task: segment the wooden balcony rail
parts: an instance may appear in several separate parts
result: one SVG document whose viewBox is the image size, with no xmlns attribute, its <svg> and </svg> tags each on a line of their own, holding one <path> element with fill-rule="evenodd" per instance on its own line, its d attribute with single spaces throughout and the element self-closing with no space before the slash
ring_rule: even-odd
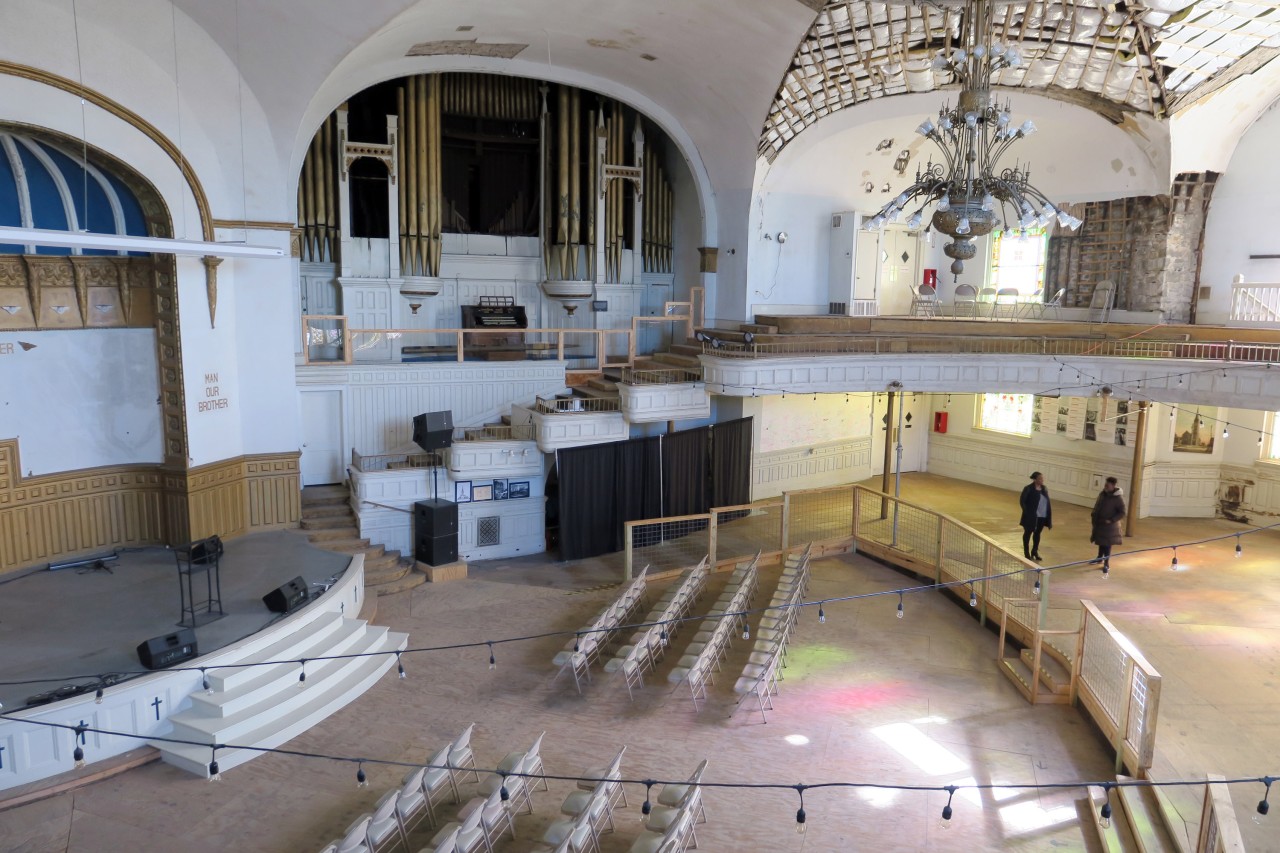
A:
<svg viewBox="0 0 1280 853">
<path fill-rule="evenodd" d="M 589 398 L 585 397 L 547 398 L 537 397 L 534 410 L 539 413 L 546 414 L 569 414 L 615 412 L 621 411 L 619 398 Z"/>
<path fill-rule="evenodd" d="M 673 368 L 669 369 L 641 370 L 633 368 L 625 368 L 622 372 L 621 379 L 622 383 L 632 385 L 661 385 L 702 382 L 702 369 Z"/>
</svg>

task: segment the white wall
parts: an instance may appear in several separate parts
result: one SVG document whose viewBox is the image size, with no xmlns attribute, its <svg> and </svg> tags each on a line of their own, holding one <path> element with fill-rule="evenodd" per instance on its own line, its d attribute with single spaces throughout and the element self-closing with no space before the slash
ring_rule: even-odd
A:
<svg viewBox="0 0 1280 853">
<path fill-rule="evenodd" d="M 1227 168 L 1215 186 L 1206 222 L 1200 284 L 1211 288 L 1211 298 L 1197 305 L 1197 323 L 1222 324 L 1227 322 L 1230 313 L 1231 283 L 1235 275 L 1242 274 L 1247 282 L 1280 282 L 1280 259 L 1250 260 L 1249 254 L 1277 254 L 1274 223 L 1280 216 L 1280 170 L 1276 169 L 1275 140 L 1280 134 L 1280 110 L 1274 105 L 1250 127 L 1238 144 Z"/>
<path fill-rule="evenodd" d="M 779 496 L 783 491 L 820 487 L 851 482 L 871 477 L 871 453 L 872 397 L 868 394 L 825 394 L 817 395 L 789 394 L 785 398 L 778 396 L 742 399 L 743 415 L 753 417 L 752 499 Z"/>
<path fill-rule="evenodd" d="M 826 306 L 828 244 L 831 213 L 844 210 L 873 213 L 913 181 L 914 175 L 937 151 L 933 143 L 913 132 L 921 117 L 935 112 L 944 98 L 941 92 L 881 99 L 893 103 L 861 105 L 824 118 L 785 149 L 772 165 L 759 161 L 756 193 L 750 210 L 748 291 L 752 303 Z M 1011 97 L 1016 117 L 1033 119 L 1040 131 L 1015 145 L 1005 159 L 1032 165 L 1032 183 L 1054 201 L 1072 202 L 1168 192 L 1167 158 L 1162 166 L 1135 133 L 1126 132 L 1085 109 L 1020 91 Z M 937 268 L 944 298 L 951 294 L 950 260 L 941 255 L 942 238 L 935 238 L 931 261 L 921 266 Z M 960 282 L 980 285 L 982 246 L 976 260 L 968 264 Z M 898 175 L 892 164 L 902 149 L 912 152 L 906 175 Z M 777 243 L 764 238 L 783 229 L 791 237 L 779 253 Z M 893 146 L 876 151 L 883 139 L 893 139 Z M 862 188 L 868 181 L 874 186 L 870 194 Z M 892 192 L 881 192 L 887 182 Z"/>
<path fill-rule="evenodd" d="M 286 257 L 278 260 L 226 260 L 218 270 L 229 268 L 233 275 L 229 282 L 234 290 L 234 315 L 219 314 L 234 322 L 241 412 L 240 427 L 244 454 L 279 452 L 298 449 L 301 443 L 296 395 L 294 352 L 295 336 L 287 330 L 299 326 L 293 291 L 296 264 Z M 255 232 L 252 241 L 260 244 L 287 243 L 287 234 Z"/>
<path fill-rule="evenodd" d="M 44 474 L 110 465 L 162 462 L 163 453 L 154 331 L 146 329 L 92 329 L 80 330 L 0 333 L 0 438 L 18 438 L 22 474 Z"/>
</svg>

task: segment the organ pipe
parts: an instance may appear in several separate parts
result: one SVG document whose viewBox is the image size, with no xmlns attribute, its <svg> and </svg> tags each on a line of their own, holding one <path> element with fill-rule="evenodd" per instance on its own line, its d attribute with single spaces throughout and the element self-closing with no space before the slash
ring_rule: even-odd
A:
<svg viewBox="0 0 1280 853">
<path fill-rule="evenodd" d="M 336 261 L 337 248 L 336 215 L 337 174 L 335 168 L 334 146 L 336 120 L 331 114 L 316 132 L 306 154 L 299 179 L 297 221 L 302 230 L 302 260 L 308 262 L 327 262 Z"/>
</svg>

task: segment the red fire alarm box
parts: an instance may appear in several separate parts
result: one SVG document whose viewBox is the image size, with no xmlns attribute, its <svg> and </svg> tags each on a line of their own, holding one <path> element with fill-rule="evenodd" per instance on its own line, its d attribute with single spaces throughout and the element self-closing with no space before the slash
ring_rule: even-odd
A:
<svg viewBox="0 0 1280 853">
<path fill-rule="evenodd" d="M 937 285 L 937 269 L 927 268 L 923 270 L 923 276 L 922 283 L 936 289 Z"/>
<path fill-rule="evenodd" d="M 947 433 L 948 417 L 948 412 L 934 412 L 934 422 L 933 426 L 934 432 L 941 433 Z"/>
</svg>

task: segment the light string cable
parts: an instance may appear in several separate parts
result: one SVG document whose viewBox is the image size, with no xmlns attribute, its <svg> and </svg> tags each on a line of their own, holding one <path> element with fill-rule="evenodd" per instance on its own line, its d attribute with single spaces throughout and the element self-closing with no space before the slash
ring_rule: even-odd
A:
<svg viewBox="0 0 1280 853">
<path fill-rule="evenodd" d="M 1055 392 L 1080 389 L 1094 389 L 1120 386 L 1125 393 L 1131 396 L 1136 396 L 1149 403 L 1160 403 L 1173 409 L 1188 408 L 1188 404 L 1173 403 L 1157 400 L 1141 386 L 1145 382 L 1208 373 L 1225 372 L 1232 369 L 1256 369 L 1260 365 L 1240 366 L 1230 368 L 1218 367 L 1158 377 L 1147 377 L 1137 380 L 1124 380 L 1116 382 L 1109 382 L 1091 374 L 1080 368 L 1061 361 L 1055 357 L 1055 362 L 1059 363 L 1060 369 L 1067 368 L 1075 370 L 1079 376 L 1088 379 L 1090 383 L 1071 386 L 1061 386 L 1046 392 L 1042 392 L 1037 396 L 1055 396 Z M 1256 434 L 1260 439 L 1271 438 L 1273 434 L 1263 429 L 1251 427 L 1211 415 L 1204 414 L 1197 411 L 1197 417 L 1202 421 L 1210 421 L 1216 424 L 1222 424 L 1225 432 L 1233 428 Z M 1136 388 L 1122 387 L 1136 382 L 1140 386 Z M 1265 368 L 1270 368 L 1271 364 L 1267 363 Z M 1199 404 L 1190 404 L 1193 408 Z"/>
<path fill-rule="evenodd" d="M 781 790 L 801 792 L 826 789 L 867 789 L 953 793 L 960 790 L 1064 790 L 1106 786 L 1110 788 L 1130 787 L 1139 788 L 1189 787 L 1210 784 L 1209 780 L 1197 779 L 1153 780 L 1145 779 L 1027 783 L 966 783 L 930 785 L 852 781 L 833 781 L 810 783 L 715 781 L 699 781 L 693 784 L 702 789 L 735 790 Z M 364 765 L 414 769 L 453 770 L 449 766 L 391 759 L 339 755 L 252 745 L 201 741 L 110 730 L 79 723 L 75 724 L 23 718 L 0 712 L 1 719 L 72 732 L 78 742 L 86 733 L 179 745 L 205 747 L 211 750 L 210 770 L 216 769 L 218 751 L 238 750 L 344 763 L 357 765 L 358 786 L 368 787 Z M 543 779 L 567 782 L 612 782 L 649 788 L 655 785 L 690 785 L 689 779 L 615 778 L 595 776 L 506 771 L 496 768 L 477 768 L 478 773 L 498 775 L 504 778 Z M 1264 786 L 1264 796 L 1257 806 L 1258 814 L 1267 815 L 1270 785 L 1280 779 L 1280 774 L 1245 776 L 1213 781 L 1219 784 L 1260 784 Z"/>
<path fill-rule="evenodd" d="M 591 634 L 604 634 L 727 618 L 742 619 L 752 615 L 794 609 L 817 608 L 821 611 L 828 604 L 966 587 L 984 582 L 1049 571 L 1088 567 L 1096 564 L 1091 558 L 1048 566 L 1025 567 L 984 576 L 787 603 L 773 604 L 727 612 L 722 614 L 691 615 L 655 621 L 641 621 L 613 627 L 597 627 L 550 631 L 509 637 L 382 651 L 310 656 L 305 659 L 295 658 L 198 666 L 166 667 L 165 672 L 198 672 L 207 678 L 208 671 L 239 669 L 264 666 L 303 665 L 317 662 L 391 656 L 401 660 L 403 655 L 487 647 L 493 662 L 493 646 L 553 638 L 579 638 Z M 1145 547 L 1112 554 L 1111 559 L 1159 551 L 1190 547 L 1231 539 L 1238 545 L 1242 537 L 1280 528 L 1278 521 L 1267 525 L 1195 540 Z M 153 674 L 151 670 L 118 670 L 101 673 L 66 675 L 59 677 L 0 681 L 1 686 L 77 681 L 97 682 L 100 694 L 105 680 L 109 678 Z M 787 550 L 799 551 L 799 547 Z"/>
</svg>

